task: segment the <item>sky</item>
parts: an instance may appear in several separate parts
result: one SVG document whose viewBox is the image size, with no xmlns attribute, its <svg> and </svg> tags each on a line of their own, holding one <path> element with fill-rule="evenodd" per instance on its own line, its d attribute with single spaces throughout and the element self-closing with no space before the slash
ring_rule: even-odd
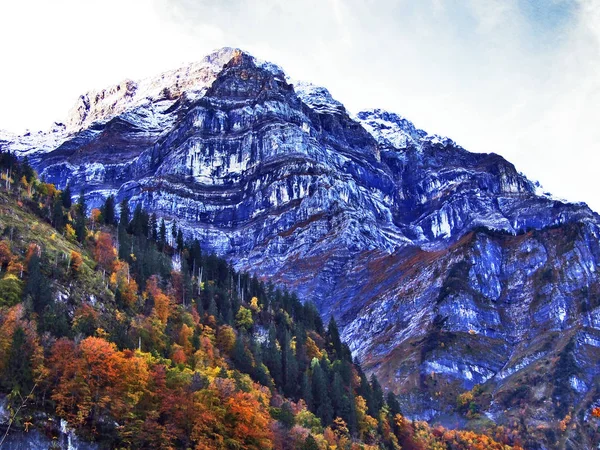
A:
<svg viewBox="0 0 600 450">
<path fill-rule="evenodd" d="M 0 128 L 16 132 L 49 128 L 54 121 L 63 121 L 79 95 L 129 78 L 138 80 L 201 58 L 215 49 L 225 46 L 242 48 L 257 57 L 279 64 L 292 78 L 323 85 L 353 113 L 369 108 L 382 108 L 402 115 L 429 132 L 448 136 L 470 151 L 499 153 L 557 197 L 586 202 L 600 212 L 600 0 L 138 0 L 21 0 L 0 3 Z"/>
</svg>

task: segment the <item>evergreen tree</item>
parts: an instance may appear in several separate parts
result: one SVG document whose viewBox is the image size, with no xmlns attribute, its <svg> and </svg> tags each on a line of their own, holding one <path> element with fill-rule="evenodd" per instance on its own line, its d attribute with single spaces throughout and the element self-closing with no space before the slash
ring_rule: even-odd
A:
<svg viewBox="0 0 600 450">
<path fill-rule="evenodd" d="M 143 209 L 141 203 L 138 203 L 135 208 L 131 222 L 129 224 L 128 231 L 132 234 L 137 237 L 149 237 L 149 215 Z"/>
<path fill-rule="evenodd" d="M 23 159 L 20 168 L 21 175 L 25 177 L 28 181 L 32 181 L 36 176 L 35 172 L 29 163 L 27 154 Z"/>
<path fill-rule="evenodd" d="M 369 414 L 374 417 L 378 417 L 380 411 L 384 403 L 383 391 L 375 375 L 372 373 L 371 377 L 372 404 L 368 406 L 370 409 Z"/>
<path fill-rule="evenodd" d="M 297 393 L 298 387 L 297 383 L 298 381 L 298 365 L 294 354 L 291 347 L 290 336 L 288 331 L 286 330 L 284 334 L 284 338 L 282 342 L 282 366 L 284 389 L 284 394 L 288 397 L 295 398 Z"/>
<path fill-rule="evenodd" d="M 77 239 L 81 244 L 85 239 L 87 234 L 86 223 L 85 224 L 87 207 L 83 190 L 82 190 L 78 199 L 77 206 L 77 214 L 75 224 L 75 231 Z"/>
<path fill-rule="evenodd" d="M 72 204 L 72 196 L 70 186 L 68 183 L 63 191 L 62 190 L 61 197 L 62 205 L 65 209 L 69 210 L 71 208 Z"/>
<path fill-rule="evenodd" d="M 276 386 L 282 386 L 283 379 L 282 372 L 281 353 L 277 346 L 276 330 L 272 323 L 269 329 L 269 336 L 263 356 L 264 358 L 264 362 L 272 376 Z"/>
<path fill-rule="evenodd" d="M 302 446 L 302 450 L 320 450 L 320 448 L 317 442 L 314 437 L 310 433 L 306 438 Z"/>
<path fill-rule="evenodd" d="M 159 245 L 158 246 L 160 251 L 163 251 L 167 243 L 167 236 L 166 225 L 163 217 L 161 220 L 159 233 L 158 240 Z"/>
<path fill-rule="evenodd" d="M 31 300 L 33 309 L 38 315 L 41 315 L 46 307 L 51 304 L 52 299 L 49 281 L 41 271 L 42 263 L 41 256 L 35 251 L 31 256 L 28 265 L 28 276 L 23 293 L 25 299 L 29 298 Z"/>
<path fill-rule="evenodd" d="M 177 225 L 175 221 L 175 219 L 172 224 L 171 233 L 172 238 L 173 246 L 175 246 L 175 244 L 177 236 Z"/>
<path fill-rule="evenodd" d="M 342 344 L 337 324 L 333 316 L 332 316 L 329 323 L 327 333 L 327 339 L 329 347 L 334 353 L 334 359 L 342 359 Z"/>
<path fill-rule="evenodd" d="M 332 404 L 334 411 L 334 416 L 339 416 L 343 418 L 341 412 L 342 407 L 342 403 L 345 392 L 340 375 L 338 373 L 334 373 L 334 376 L 330 391 L 331 395 Z"/>
<path fill-rule="evenodd" d="M 199 274 L 199 270 L 202 263 L 202 254 L 200 244 L 198 239 L 194 239 L 190 247 L 189 254 L 189 265 L 190 269 L 195 270 L 195 274 L 194 272 L 193 275 Z"/>
<path fill-rule="evenodd" d="M 103 219 L 106 225 L 115 225 L 115 200 L 113 195 L 109 195 L 106 200 L 101 210 Z"/>
<path fill-rule="evenodd" d="M 371 387 L 366 376 L 362 371 L 358 365 L 357 369 L 360 379 L 360 384 L 357 390 L 358 395 L 364 398 L 367 404 L 369 414 L 375 410 L 372 391 Z"/>
<path fill-rule="evenodd" d="M 213 295 L 210 296 L 209 304 L 207 310 L 207 314 L 215 317 L 215 319 L 218 315 L 218 309 Z"/>
<path fill-rule="evenodd" d="M 130 213 L 129 204 L 127 199 L 123 199 L 120 204 L 120 212 L 119 227 L 125 229 L 127 229 L 129 222 Z"/>
<path fill-rule="evenodd" d="M 20 393 L 23 398 L 30 392 L 33 386 L 33 376 L 31 364 L 31 350 L 27 342 L 27 338 L 24 329 L 19 326 L 14 332 L 12 338 L 12 343 L 4 371 L 8 378 L 3 383 L 9 392 L 15 389 Z"/>
<path fill-rule="evenodd" d="M 319 417 L 324 425 L 327 425 L 331 423 L 333 419 L 333 409 L 329 395 L 329 388 L 326 376 L 322 368 L 320 363 L 317 362 L 313 368 L 312 386 L 313 390 L 313 401 L 315 410 L 315 414 Z"/>
<path fill-rule="evenodd" d="M 294 414 L 290 403 L 286 401 L 281 407 L 280 414 L 279 412 L 278 420 L 283 424 L 285 428 L 289 430 L 293 427 L 295 420 Z"/>
<path fill-rule="evenodd" d="M 62 231 L 64 224 L 64 214 L 63 210 L 62 201 L 60 198 L 55 198 L 53 202 L 52 221 L 53 226 L 59 231 Z"/>
<path fill-rule="evenodd" d="M 158 231 L 157 227 L 158 225 L 156 213 L 153 213 L 150 218 L 149 225 L 149 237 L 153 242 L 157 242 L 158 240 Z"/>
<path fill-rule="evenodd" d="M 400 405 L 396 396 L 391 390 L 387 395 L 386 402 L 388 406 L 390 419 L 391 418 L 392 420 L 397 414 L 401 414 L 401 410 Z"/>
<path fill-rule="evenodd" d="M 314 405 L 312 395 L 312 388 L 311 379 L 308 370 L 304 372 L 302 377 L 301 388 L 301 395 L 306 403 L 309 410 L 314 410 Z"/>
<path fill-rule="evenodd" d="M 236 367 L 241 371 L 248 374 L 252 373 L 252 362 L 251 357 L 244 343 L 244 335 L 240 332 L 237 337 L 232 352 L 232 359 Z"/>
<path fill-rule="evenodd" d="M 184 246 L 184 242 L 183 233 L 181 229 L 178 229 L 177 236 L 176 240 L 177 250 L 181 252 L 183 250 Z"/>
</svg>

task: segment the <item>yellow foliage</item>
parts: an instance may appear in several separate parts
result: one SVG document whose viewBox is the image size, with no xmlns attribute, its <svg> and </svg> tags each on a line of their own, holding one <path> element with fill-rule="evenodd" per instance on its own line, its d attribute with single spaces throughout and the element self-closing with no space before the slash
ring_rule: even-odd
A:
<svg viewBox="0 0 600 450">
<path fill-rule="evenodd" d="M 65 236 L 69 241 L 74 242 L 76 239 L 76 233 L 74 229 L 71 225 L 72 224 L 67 224 L 65 228 Z"/>
</svg>

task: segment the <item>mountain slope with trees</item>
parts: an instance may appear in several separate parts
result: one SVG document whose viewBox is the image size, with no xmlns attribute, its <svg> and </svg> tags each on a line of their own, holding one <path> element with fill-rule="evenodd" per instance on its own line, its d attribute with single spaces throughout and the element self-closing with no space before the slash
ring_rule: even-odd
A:
<svg viewBox="0 0 600 450">
<path fill-rule="evenodd" d="M 126 201 L 117 206 L 110 196 L 101 208 L 88 210 L 83 195 L 73 201 L 68 187 L 62 191 L 38 179 L 26 160 L 19 162 L 12 154 L 0 153 L 3 186 L 0 195 L 0 387 L 10 420 L 3 424 L 7 440 L 36 430 L 57 444 L 61 431 L 54 417 L 60 418 L 84 440 L 99 448 L 296 449 L 371 448 L 408 449 L 519 448 L 518 438 L 506 428 L 489 427 L 484 430 L 491 437 L 471 431 L 455 431 L 406 420 L 393 393 L 385 394 L 375 377 L 367 378 L 342 341 L 334 319 L 325 327 L 314 305 L 266 281 L 235 270 L 223 259 L 204 252 L 197 241 L 185 241 L 178 226 L 169 227 L 138 206 L 131 212 Z"/>
</svg>

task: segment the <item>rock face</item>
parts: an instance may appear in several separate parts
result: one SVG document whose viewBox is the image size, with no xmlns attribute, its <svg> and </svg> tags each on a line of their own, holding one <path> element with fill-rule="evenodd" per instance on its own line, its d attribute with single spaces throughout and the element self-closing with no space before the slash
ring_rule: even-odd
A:
<svg viewBox="0 0 600 450">
<path fill-rule="evenodd" d="M 0 134 L 0 147 L 27 155 L 43 177 L 61 188 L 70 183 L 74 193 L 84 190 L 91 208 L 99 206 L 110 193 L 144 207 L 169 221 L 176 220 L 187 236 L 199 238 L 204 249 L 225 255 L 238 267 L 279 280 L 315 302 L 324 316 L 335 315 L 353 352 L 367 368 L 405 400 L 405 411 L 416 417 L 459 420 L 455 395 L 480 383 L 484 387 L 474 406 L 498 423 L 516 425 L 534 448 L 591 448 L 591 431 L 586 425 L 592 406 L 599 406 L 600 336 L 599 217 L 583 204 L 568 204 L 538 193 L 539 189 L 499 155 L 470 153 L 447 138 L 428 134 L 400 116 L 379 110 L 364 111 L 353 117 L 323 88 L 304 83 L 292 84 L 279 67 L 259 60 L 239 50 L 225 48 L 205 58 L 202 62 L 138 83 L 131 81 L 81 97 L 68 120 L 50 133 L 18 137 Z M 569 413 L 579 427 L 555 432 L 557 421 Z"/>
</svg>

